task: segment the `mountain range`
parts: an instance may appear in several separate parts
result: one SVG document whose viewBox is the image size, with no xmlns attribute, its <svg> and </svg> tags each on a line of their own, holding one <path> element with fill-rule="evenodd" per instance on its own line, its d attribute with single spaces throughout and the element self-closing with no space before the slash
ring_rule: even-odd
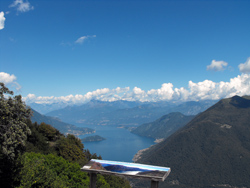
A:
<svg viewBox="0 0 250 188">
<path fill-rule="evenodd" d="M 78 106 L 70 106 L 47 113 L 46 115 L 58 118 L 65 122 L 73 124 L 92 125 L 104 125 L 127 126 L 138 126 L 144 123 L 151 122 L 171 112 L 180 112 L 186 115 L 195 115 L 205 110 L 217 102 L 209 100 L 207 101 L 202 101 L 196 102 L 194 101 L 182 103 L 175 103 L 160 101 L 162 102 L 150 102 L 128 101 L 116 101 L 110 102 L 93 100 L 85 104 Z"/>
<path fill-rule="evenodd" d="M 250 96 L 240 97 L 235 95 L 234 97 L 221 100 L 217 103 L 205 111 L 199 114 L 182 128 L 177 131 L 160 143 L 155 145 L 144 151 L 140 158 L 137 162 L 146 164 L 170 167 L 171 171 L 170 175 L 165 181 L 160 183 L 158 187 L 183 188 L 191 188 L 195 187 L 206 188 L 214 187 L 233 188 L 243 188 L 250 187 Z M 144 187 L 143 182 L 136 182 L 134 187 Z"/>
<path fill-rule="evenodd" d="M 181 114 L 183 113 L 177 112 L 173 112 L 166 115 L 165 115 L 158 119 L 153 122 L 143 124 L 136 128 L 131 131 L 133 133 L 142 136 L 149 137 L 153 138 L 158 139 L 166 138 L 185 125 L 191 120 L 195 117 L 194 115 L 188 116 Z"/>
<path fill-rule="evenodd" d="M 38 113 L 43 114 L 45 114 L 49 112 L 63 108 L 64 108 L 69 105 L 70 105 L 70 104 L 63 102 L 55 102 L 50 104 L 48 103 L 37 103 L 33 102 L 31 103 L 27 103 L 27 105 L 33 109 L 35 109 Z"/>
<path fill-rule="evenodd" d="M 39 124 L 43 122 L 47 124 L 49 124 L 60 131 L 61 133 L 66 134 L 82 135 L 87 134 L 94 133 L 95 131 L 94 129 L 83 127 L 78 127 L 74 125 L 72 125 L 68 123 L 63 122 L 60 120 L 56 118 L 43 115 L 39 113 L 33 109 L 31 107 L 31 109 L 33 113 L 31 119 L 31 120 L 33 123 L 36 122 Z"/>
</svg>

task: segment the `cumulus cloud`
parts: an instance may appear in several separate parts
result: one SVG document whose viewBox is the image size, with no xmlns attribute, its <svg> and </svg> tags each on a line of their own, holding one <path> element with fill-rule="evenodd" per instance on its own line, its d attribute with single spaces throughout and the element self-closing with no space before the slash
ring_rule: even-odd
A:
<svg viewBox="0 0 250 188">
<path fill-rule="evenodd" d="M 79 95 L 81 94 L 74 95 L 62 96 L 58 97 L 50 96 L 37 96 L 34 94 L 29 94 L 25 97 L 22 98 L 28 103 L 46 103 L 48 104 L 56 102 L 63 102 L 71 104 L 74 104 L 87 102 L 93 99 L 101 100 L 106 101 L 112 101 L 111 95 L 112 96 L 116 94 L 118 97 L 118 94 L 122 91 L 120 90 L 127 91 L 127 89 L 125 88 L 118 88 L 111 90 L 107 88 L 102 88 L 104 89 L 98 89 L 94 91 L 86 93 L 85 95 Z M 122 99 L 119 97 L 114 99 L 119 100 Z"/>
<path fill-rule="evenodd" d="M 131 92 L 130 89 L 122 95 L 120 100 L 137 101 L 135 100 L 142 101 L 148 101 L 148 97 L 146 92 L 140 88 L 136 87 L 134 87 Z"/>
<path fill-rule="evenodd" d="M 223 71 L 228 64 L 227 62 L 221 61 L 212 60 L 211 64 L 207 66 L 207 70 L 214 71 Z"/>
<path fill-rule="evenodd" d="M 146 93 L 148 94 L 148 95 L 155 100 L 169 100 L 173 99 L 174 94 L 173 85 L 172 83 L 164 83 L 161 88 L 156 90 L 157 89 L 152 89 Z"/>
<path fill-rule="evenodd" d="M 1 31 L 4 27 L 5 20 L 6 18 L 4 16 L 4 12 L 0 12 L 0 29 Z"/>
<path fill-rule="evenodd" d="M 0 72 L 0 82 L 4 82 L 2 83 L 7 84 L 13 83 L 16 79 L 16 76 L 12 74 L 12 75 L 9 74 L 4 72 Z"/>
<path fill-rule="evenodd" d="M 23 12 L 21 13 L 26 12 L 27 12 L 34 9 L 34 8 L 28 1 L 28 0 L 25 1 L 25 2 L 22 0 L 16 0 L 9 6 L 12 7 L 16 8 L 18 12 Z"/>
<path fill-rule="evenodd" d="M 12 74 L 12 75 L 9 74 L 4 72 L 0 72 L 0 82 L 2 82 L 7 85 L 7 84 L 11 84 L 17 89 L 15 90 L 20 90 L 21 88 L 21 87 L 15 80 L 17 79 L 15 75 Z"/>
<path fill-rule="evenodd" d="M 238 66 L 240 71 L 243 73 L 250 73 L 250 57 L 249 57 L 246 62 L 241 64 Z"/>
<path fill-rule="evenodd" d="M 75 43 L 80 44 L 84 43 L 88 38 L 94 38 L 97 36 L 95 35 L 86 35 L 88 36 L 83 36 L 78 38 L 75 42 Z"/>
<path fill-rule="evenodd" d="M 223 81 L 217 83 L 210 80 L 205 80 L 201 82 L 195 83 L 193 81 L 189 81 L 187 87 L 175 88 L 172 83 L 165 83 L 158 89 L 153 89 L 146 91 L 138 87 L 131 89 L 128 87 L 122 88 L 118 87 L 114 89 L 105 88 L 86 93 L 85 95 L 72 95 L 57 97 L 52 96 L 50 97 L 43 97 L 41 96 L 37 97 L 33 94 L 29 94 L 29 95 L 23 99 L 28 103 L 34 102 L 39 103 L 47 103 L 62 102 L 70 104 L 74 104 L 85 103 L 93 99 L 105 101 L 112 101 L 121 100 L 136 101 L 136 100 L 144 102 L 147 101 L 183 101 L 181 102 L 187 101 L 210 100 L 217 100 L 222 98 L 231 97 L 235 95 L 243 96 L 244 95 L 250 95 L 250 74 L 243 74 L 231 79 L 227 82 L 221 82 Z"/>
</svg>

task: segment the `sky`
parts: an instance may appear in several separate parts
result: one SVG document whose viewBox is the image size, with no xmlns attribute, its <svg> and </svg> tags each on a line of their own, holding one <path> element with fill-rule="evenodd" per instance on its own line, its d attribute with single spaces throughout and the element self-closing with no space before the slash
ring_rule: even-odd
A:
<svg viewBox="0 0 250 188">
<path fill-rule="evenodd" d="M 166 0 L 162 1 L 154 0 L 98 0 L 1 0 L 0 5 L 0 82 L 4 83 L 17 94 L 21 94 L 26 103 L 51 103 L 56 102 L 83 103 L 93 99 L 112 101 L 117 100 L 163 101 L 181 101 L 219 99 L 236 95 L 250 95 L 250 16 L 249 12 L 250 1 L 246 0 L 184 0 Z"/>
</svg>

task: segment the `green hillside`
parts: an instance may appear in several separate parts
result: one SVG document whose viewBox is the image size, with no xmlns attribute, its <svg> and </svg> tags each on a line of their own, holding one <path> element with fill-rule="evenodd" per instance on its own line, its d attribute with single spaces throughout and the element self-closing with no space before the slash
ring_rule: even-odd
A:
<svg viewBox="0 0 250 188">
<path fill-rule="evenodd" d="M 181 113 L 177 112 L 175 112 L 165 115 L 153 122 L 144 124 L 131 131 L 132 133 L 137 134 L 141 136 L 144 136 L 153 138 L 158 139 L 162 138 L 166 138 L 172 134 L 180 128 L 187 124 L 188 122 L 194 118 L 194 116 L 186 116 Z"/>
<path fill-rule="evenodd" d="M 141 159 L 137 162 L 155 165 L 171 167 L 171 175 L 162 183 L 160 183 L 160 187 L 188 188 L 195 187 L 250 187 L 250 120 L 250 97 L 234 97 L 222 100 L 204 112 L 197 116 L 184 127 L 169 137 L 167 139 L 144 152 Z"/>
<path fill-rule="evenodd" d="M 56 118 L 43 115 L 39 113 L 33 109 L 31 109 L 33 112 L 31 119 L 32 122 L 42 123 L 43 122 L 51 125 L 55 128 L 59 130 L 61 133 L 68 134 L 81 135 L 93 133 L 94 131 L 93 129 L 84 127 L 78 127 L 74 125 L 67 123 L 65 123 Z"/>
<path fill-rule="evenodd" d="M 106 140 L 106 139 L 98 135 L 93 135 L 95 136 L 89 136 L 82 139 L 80 140 L 84 143 L 85 142 L 97 142 L 101 141 Z"/>
</svg>

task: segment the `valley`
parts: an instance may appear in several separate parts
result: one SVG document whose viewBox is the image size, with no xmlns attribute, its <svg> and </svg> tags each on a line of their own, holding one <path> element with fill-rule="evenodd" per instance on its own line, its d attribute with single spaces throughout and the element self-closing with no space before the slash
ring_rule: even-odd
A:
<svg viewBox="0 0 250 188">
<path fill-rule="evenodd" d="M 217 101 L 209 102 L 190 102 L 176 105 L 172 104 L 168 106 L 165 104 L 140 104 L 137 107 L 134 102 L 131 108 L 123 108 L 125 101 L 119 104 L 119 109 L 114 103 L 93 101 L 81 108 L 85 109 L 69 120 L 66 114 L 70 110 L 71 114 L 78 108 L 68 107 L 48 114 L 57 114 L 56 118 L 63 117 L 65 120 L 73 122 L 79 129 L 93 130 L 90 135 L 84 134 L 78 135 L 79 138 L 89 140 L 92 142 L 84 142 L 84 147 L 101 155 L 103 159 L 109 160 L 129 162 L 135 161 L 139 163 L 163 166 L 170 166 L 173 170 L 169 178 L 159 187 L 173 187 L 184 188 L 213 186 L 218 187 L 223 185 L 247 187 L 250 183 L 245 173 L 250 174 L 248 167 L 250 166 L 250 142 L 249 137 L 250 133 L 249 120 L 250 98 L 247 96 L 243 97 L 235 96 L 234 97 L 221 100 L 213 105 Z M 76 118 L 82 114 L 86 118 L 86 111 L 91 117 L 80 123 Z M 133 181 L 134 187 L 144 187 L 143 183 L 139 181 Z M 134 113 L 134 118 L 128 118 L 125 122 L 124 115 L 124 111 L 126 115 Z M 89 123 L 91 119 L 95 119 L 97 124 Z M 140 124 L 139 122 L 143 122 L 147 120 L 148 122 Z M 149 121 L 153 116 L 155 120 Z M 160 116 L 164 112 L 167 114 Z M 186 114 L 181 113 L 185 110 Z M 114 117 L 110 118 L 112 113 Z M 151 114 L 150 118 L 147 114 Z M 100 107 L 97 111 L 94 110 Z M 214 171 L 214 173 L 208 173 Z"/>
<path fill-rule="evenodd" d="M 69 106 L 50 112 L 45 115 L 43 115 L 34 110 L 32 121 L 40 123 L 43 122 L 50 124 L 65 134 L 74 134 L 79 137 L 83 141 L 85 148 L 96 153 L 101 155 L 103 159 L 112 160 L 120 160 L 128 162 L 132 162 L 134 157 L 138 151 L 142 150 L 156 144 L 156 142 L 165 138 L 183 126 L 195 116 L 193 115 L 183 115 L 182 112 L 187 112 L 185 114 L 196 114 L 207 108 L 217 101 L 188 102 L 182 103 L 156 102 L 119 101 L 109 102 L 93 100 L 88 103 L 78 106 Z M 41 109 L 39 109 L 39 104 L 31 105 L 40 111 L 44 111 L 46 105 L 41 105 Z M 53 109 L 53 104 L 49 104 L 49 109 Z M 181 111 L 179 112 L 171 112 L 176 110 Z M 54 108 L 58 107 L 57 103 Z M 84 117 L 86 120 L 82 121 Z M 151 135 L 148 134 L 150 131 Z"/>
</svg>

